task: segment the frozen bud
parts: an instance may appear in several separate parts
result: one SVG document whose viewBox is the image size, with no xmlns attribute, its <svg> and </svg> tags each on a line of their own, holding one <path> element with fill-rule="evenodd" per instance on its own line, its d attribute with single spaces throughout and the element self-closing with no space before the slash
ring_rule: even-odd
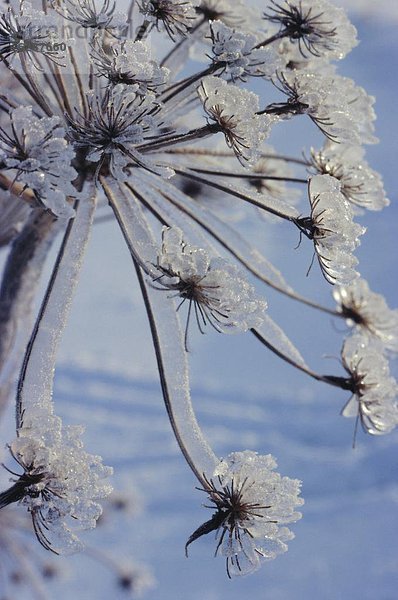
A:
<svg viewBox="0 0 398 600">
<path fill-rule="evenodd" d="M 260 49 L 256 47 L 258 41 L 255 35 L 239 32 L 229 27 L 221 21 L 214 21 L 210 25 L 213 56 L 213 62 L 217 64 L 222 64 L 225 72 L 233 81 L 240 79 L 244 81 L 250 76 L 259 77 L 271 77 L 280 65 L 278 55 L 272 47 Z"/>
<path fill-rule="evenodd" d="M 339 180 L 341 185 L 341 192 L 349 202 L 360 208 L 376 211 L 384 208 L 390 203 L 386 196 L 382 179 L 379 173 L 370 168 L 364 157 L 364 149 L 359 146 L 336 144 L 328 140 L 321 151 L 311 150 L 311 161 L 313 170 L 317 173 L 330 175 Z"/>
<path fill-rule="evenodd" d="M 344 10 L 335 6 L 326 0 L 282 0 L 278 2 L 271 0 L 271 7 L 264 14 L 265 19 L 280 26 L 280 35 L 289 39 L 292 44 L 297 44 L 301 55 L 305 58 L 312 57 L 326 57 L 330 59 L 342 59 L 358 44 L 357 37 L 357 32 L 354 26 L 350 23 Z"/>
<path fill-rule="evenodd" d="M 294 534 L 284 525 L 297 521 L 302 515 L 294 509 L 305 502 L 299 497 L 301 482 L 281 475 L 275 471 L 277 464 L 272 455 L 261 455 L 247 450 L 233 453 L 221 461 L 210 478 L 205 476 L 205 484 L 202 490 L 207 493 L 211 508 L 215 511 L 211 519 L 199 527 L 189 538 L 185 548 L 201 536 L 215 531 L 217 536 L 216 555 L 220 554 L 225 557 L 228 577 L 248 574 L 258 569 L 264 560 L 270 560 L 287 551 L 287 542 L 294 538 Z"/>
<path fill-rule="evenodd" d="M 367 282 L 363 279 L 358 279 L 353 281 L 350 285 L 338 287 L 333 290 L 333 295 L 337 303 L 337 310 L 342 313 L 349 325 L 358 329 L 364 334 L 378 338 L 385 348 L 394 352 L 398 352 L 398 309 L 392 310 L 389 308 L 383 296 L 370 290 Z"/>
<path fill-rule="evenodd" d="M 358 262 L 352 253 L 359 244 L 359 237 L 365 232 L 365 228 L 354 222 L 352 210 L 348 202 L 341 193 L 339 181 L 328 175 L 320 175 L 312 178 L 309 184 L 309 199 L 311 207 L 311 214 L 309 218 L 300 218 L 295 221 L 298 227 L 309 239 L 313 240 L 315 251 L 324 277 L 332 284 L 339 283 L 344 284 L 349 283 L 359 275 L 354 268 Z"/>
<path fill-rule="evenodd" d="M 256 161 L 259 157 L 259 147 L 268 136 L 274 119 L 266 115 L 257 115 L 259 108 L 259 97 L 252 92 L 239 88 L 215 77 L 209 76 L 203 80 L 198 92 L 206 113 L 211 121 L 216 122 L 224 135 L 228 146 L 232 149 L 240 162 L 244 165 Z"/>
<path fill-rule="evenodd" d="M 347 339 L 342 350 L 342 357 L 343 365 L 351 380 L 351 389 L 353 393 L 350 399 L 343 409 L 342 414 L 346 417 L 355 417 L 359 419 L 365 432 L 375 435 L 386 434 L 393 430 L 398 425 L 398 384 L 390 374 L 388 359 L 383 355 L 381 343 L 360 334 L 355 334 Z"/>
<path fill-rule="evenodd" d="M 233 265 L 220 258 L 211 258 L 204 249 L 191 246 L 184 242 L 182 231 L 177 228 L 164 228 L 162 248 L 158 256 L 158 262 L 157 266 L 161 274 L 156 281 L 161 289 L 172 291 L 181 298 L 182 302 L 188 301 L 187 333 L 191 312 L 193 308 L 199 329 L 204 334 L 203 327 L 209 324 L 218 332 L 229 333 L 244 331 L 257 326 L 263 321 L 263 313 L 266 308 L 266 302 L 256 296 L 253 286 L 249 284 L 242 273 Z"/>
</svg>

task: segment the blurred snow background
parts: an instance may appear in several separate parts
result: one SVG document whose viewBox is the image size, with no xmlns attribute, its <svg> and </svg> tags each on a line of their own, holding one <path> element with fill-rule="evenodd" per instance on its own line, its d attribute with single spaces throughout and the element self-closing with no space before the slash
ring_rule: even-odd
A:
<svg viewBox="0 0 398 600">
<path fill-rule="evenodd" d="M 215 600 L 251 597 L 266 600 L 341 600 L 396 600 L 398 585 L 397 507 L 398 503 L 397 434 L 375 439 L 359 434 L 355 451 L 351 448 L 354 422 L 338 416 L 347 397 L 343 392 L 312 382 L 262 349 L 250 336 L 220 336 L 213 332 L 203 337 L 191 330 L 193 399 L 200 420 L 217 455 L 248 448 L 277 456 L 280 473 L 303 479 L 303 519 L 292 527 L 297 536 L 287 554 L 270 563 L 252 577 L 228 581 L 221 558 L 213 559 L 215 544 L 210 535 L 192 545 L 189 560 L 184 557 L 184 543 L 193 530 L 211 515 L 201 505 L 205 497 L 193 488 L 196 484 L 174 442 L 162 403 L 149 330 L 127 250 L 115 225 L 109 223 L 96 226 L 61 351 L 55 393 L 58 410 L 69 423 L 87 423 L 87 447 L 116 468 L 115 483 L 143 495 L 146 511 L 126 524 L 123 515 L 86 536 L 91 546 L 103 547 L 122 561 L 129 559 L 151 564 L 158 586 L 146 594 L 147 600 Z M 387 1 L 346 0 L 363 43 L 340 65 L 340 72 L 349 76 L 377 97 L 379 146 L 368 148 L 368 162 L 382 173 L 393 205 L 384 211 L 360 219 L 369 229 L 358 252 L 362 274 L 376 291 L 384 293 L 391 306 L 397 306 L 396 230 L 397 225 L 396 146 L 398 117 L 396 108 L 398 41 L 396 31 L 397 6 Z M 313 369 L 338 374 L 341 368 L 334 358 L 339 356 L 342 323 L 331 324 L 331 319 L 260 288 L 268 297 L 270 315 L 283 326 Z M 308 243 L 295 250 L 299 236 L 285 223 L 268 228 L 259 218 L 254 226 L 247 221 L 241 226 L 263 249 L 299 291 L 332 307 L 331 290 L 315 267 L 306 279 L 305 275 L 313 253 Z M 50 598 L 65 600 L 74 597 L 84 600 L 116 598 L 113 576 L 86 557 L 79 556 L 68 559 L 64 579 L 50 588 Z M 300 118 L 294 125 L 289 122 L 289 141 L 284 128 L 276 131 L 272 141 L 276 147 L 298 153 L 321 138 Z M 36 553 L 45 552 L 37 544 Z"/>
</svg>

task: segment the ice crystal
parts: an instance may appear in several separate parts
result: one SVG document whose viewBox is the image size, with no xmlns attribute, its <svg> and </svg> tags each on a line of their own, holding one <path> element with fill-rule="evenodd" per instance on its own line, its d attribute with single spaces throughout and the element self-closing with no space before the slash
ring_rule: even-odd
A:
<svg viewBox="0 0 398 600">
<path fill-rule="evenodd" d="M 344 10 L 335 6 L 326 0 L 282 0 L 278 2 L 271 0 L 271 8 L 263 15 L 267 20 L 280 25 L 280 35 L 289 38 L 291 43 L 297 43 L 301 55 L 305 58 L 314 56 L 318 57 L 325 56 L 329 58 L 343 59 L 357 44 L 356 29 L 349 21 Z"/>
<path fill-rule="evenodd" d="M 359 419 L 365 432 L 375 435 L 390 433 L 398 424 L 398 384 L 390 374 L 388 359 L 383 354 L 381 344 L 374 340 L 360 334 L 355 334 L 347 339 L 342 350 L 342 356 L 343 364 L 351 379 L 353 395 L 343 409 L 342 414 L 346 417 L 355 417 Z"/>
<path fill-rule="evenodd" d="M 18 430 L 18 437 L 10 444 L 10 452 L 23 471 L 10 489 L 0 495 L 0 508 L 16 501 L 26 507 L 32 519 L 34 530 L 39 541 L 45 548 L 55 553 L 69 553 L 79 551 L 82 546 L 76 534 L 78 530 L 93 528 L 102 510 L 97 501 L 111 493 L 111 488 L 104 480 L 112 474 L 112 468 L 102 466 L 102 459 L 98 456 L 88 454 L 84 449 L 80 438 L 84 428 L 77 426 L 63 426 L 60 418 L 44 410 L 37 409 L 34 415 L 30 416 L 27 423 Z"/>
<path fill-rule="evenodd" d="M 244 81 L 249 77 L 271 77 L 279 65 L 279 60 L 277 55 L 273 48 L 256 49 L 257 39 L 254 35 L 238 32 L 224 24 L 222 21 L 215 21 L 210 24 L 213 58 L 213 62 L 222 65 L 225 72 L 233 81 L 240 79 Z"/>
<path fill-rule="evenodd" d="M 257 115 L 259 107 L 259 97 L 252 92 L 229 85 L 224 81 L 216 77 L 209 76 L 204 79 L 198 91 L 206 112 L 210 120 L 218 124 L 225 137 L 227 144 L 234 152 L 238 159 L 242 164 L 254 162 L 258 157 L 260 145 L 269 134 L 273 119 L 265 115 Z"/>
<path fill-rule="evenodd" d="M 39 201 L 57 217 L 69 217 L 74 214 L 72 208 L 65 198 L 69 195 L 76 195 L 76 190 L 71 182 L 77 178 L 77 171 L 70 165 L 75 154 L 73 149 L 65 139 L 65 131 L 61 124 L 61 119 L 57 116 L 40 118 L 35 115 L 31 106 L 15 108 L 9 115 L 10 121 L 9 132 L 0 127 L 0 159 L 8 169 L 16 169 L 15 179 L 22 182 L 34 191 Z"/>
<path fill-rule="evenodd" d="M 199 328 L 203 334 L 203 327 L 209 323 L 216 331 L 227 333 L 234 333 L 238 331 L 245 331 L 260 324 L 262 320 L 262 314 L 266 307 L 266 302 L 256 297 L 254 289 L 235 265 L 228 263 L 223 258 L 210 258 L 209 254 L 203 249 L 191 246 L 184 241 L 182 231 L 177 228 L 167 229 L 163 229 L 163 242 L 157 266 L 161 273 L 160 277 L 156 281 L 163 289 L 175 292 L 182 300 L 181 304 L 188 300 L 187 330 L 192 308 Z"/>
<path fill-rule="evenodd" d="M 336 144 L 328 141 L 320 151 L 311 150 L 312 168 L 318 173 L 331 175 L 341 182 L 341 192 L 347 200 L 358 207 L 370 210 L 380 210 L 389 205 L 389 201 L 386 196 L 382 179 L 378 173 L 370 168 L 364 157 L 364 149 L 359 146 Z"/>
<path fill-rule="evenodd" d="M 347 286 L 341 286 L 334 289 L 333 295 L 338 304 L 338 309 L 346 319 L 349 325 L 362 331 L 363 334 L 373 336 L 379 339 L 385 348 L 398 353 L 398 309 L 391 310 L 382 295 L 371 291 L 367 282 L 363 279 L 357 279 Z"/>
<path fill-rule="evenodd" d="M 217 532 L 216 556 L 218 552 L 226 558 L 226 567 L 228 576 L 243 575 L 253 572 L 260 567 L 263 560 L 271 560 L 288 549 L 287 542 L 294 538 L 294 534 L 284 525 L 297 521 L 302 515 L 294 509 L 305 502 L 299 497 L 300 489 L 300 481 L 284 477 L 274 471 L 277 466 L 275 459 L 270 455 L 261 456 L 253 451 L 234 452 L 221 461 L 210 478 L 206 478 L 206 485 L 203 491 L 207 492 L 211 507 L 215 512 L 211 519 L 198 528 L 189 538 L 186 548 L 198 538 L 213 531 Z"/>
<path fill-rule="evenodd" d="M 365 228 L 354 222 L 352 211 L 349 204 L 341 193 L 339 182 L 328 175 L 321 175 L 311 178 L 309 186 L 309 196 L 311 207 L 311 218 L 298 218 L 297 223 L 303 233 L 313 240 L 316 254 L 322 271 L 326 279 L 331 283 L 349 283 L 359 275 L 354 269 L 358 262 L 352 253 L 359 244 L 359 236 L 365 232 Z"/>
</svg>

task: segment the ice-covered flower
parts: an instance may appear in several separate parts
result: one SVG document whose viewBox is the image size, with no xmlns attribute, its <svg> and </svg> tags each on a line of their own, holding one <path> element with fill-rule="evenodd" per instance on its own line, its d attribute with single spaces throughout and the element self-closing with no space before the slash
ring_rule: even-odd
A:
<svg viewBox="0 0 398 600">
<path fill-rule="evenodd" d="M 116 6 L 116 2 L 111 0 L 102 0 L 102 3 L 95 0 L 64 0 L 61 5 L 55 0 L 53 0 L 53 7 L 66 19 L 78 24 L 83 28 L 96 30 L 101 29 L 125 29 L 127 25 L 126 20 L 126 15 L 115 11 Z"/>
<path fill-rule="evenodd" d="M 328 175 L 319 175 L 311 178 L 309 185 L 309 199 L 311 207 L 311 215 L 307 218 L 298 218 L 296 222 L 301 231 L 314 242 L 314 246 L 317 258 L 324 276 L 329 283 L 349 283 L 359 275 L 354 268 L 359 261 L 351 254 L 359 244 L 359 237 L 365 232 L 365 228 L 354 222 L 352 210 L 349 204 L 341 192 L 339 181 Z"/>
<path fill-rule="evenodd" d="M 398 352 L 398 309 L 393 310 L 389 308 L 383 296 L 370 290 L 367 282 L 363 279 L 357 279 L 347 286 L 341 286 L 334 289 L 333 295 L 338 305 L 337 309 L 346 319 L 348 324 L 353 327 L 355 326 L 365 334 L 376 337 L 380 340 L 384 347 L 394 352 Z"/>
<path fill-rule="evenodd" d="M 186 343 L 190 316 L 193 308 L 199 329 L 203 334 L 203 327 L 209 323 L 217 332 L 232 333 L 240 331 L 245 331 L 262 323 L 266 302 L 255 295 L 255 291 L 252 285 L 248 283 L 243 274 L 233 265 L 220 258 L 211 258 L 207 252 L 203 249 L 191 246 L 183 241 L 183 232 L 178 228 L 163 228 L 163 243 L 159 254 L 157 267 L 161 274 L 155 282 L 163 289 L 171 291 L 181 298 L 180 307 L 186 300 L 188 304 L 188 312 L 186 332 Z"/>
<path fill-rule="evenodd" d="M 294 538 L 294 534 L 284 525 L 297 521 L 302 515 L 294 509 L 305 502 L 299 497 L 301 481 L 282 476 L 273 470 L 278 466 L 272 455 L 261 455 L 247 450 L 233 453 L 221 461 L 210 478 L 205 478 L 206 482 L 205 491 L 211 504 L 210 508 L 215 511 L 211 519 L 199 527 L 189 538 L 186 547 L 203 535 L 216 531 L 216 554 L 221 553 L 226 559 L 226 567 L 228 576 L 249 574 L 259 568 L 263 560 L 271 560 L 288 549 L 287 542 Z"/>
<path fill-rule="evenodd" d="M 129 86 L 131 90 L 143 96 L 151 92 L 156 93 L 160 87 L 164 85 L 167 80 L 169 73 L 168 69 L 160 67 L 151 57 L 150 49 L 146 43 L 142 41 L 123 40 L 125 41 L 116 41 L 105 49 L 101 44 L 94 45 L 91 56 L 96 67 L 97 74 L 106 78 L 111 83 L 115 85 L 120 84 L 125 84 Z"/>
<path fill-rule="evenodd" d="M 359 207 L 374 211 L 382 209 L 390 204 L 386 196 L 382 179 L 380 175 L 370 167 L 364 158 L 365 153 L 363 148 L 359 146 L 336 144 L 328 140 L 320 151 L 311 150 L 311 164 L 316 173 L 331 175 L 341 182 L 341 191 L 348 201 Z"/>
<path fill-rule="evenodd" d="M 342 350 L 342 357 L 343 365 L 350 377 L 353 394 L 341 413 L 346 417 L 355 417 L 359 419 L 364 430 L 368 433 L 375 435 L 390 433 L 398 424 L 398 385 L 395 379 L 390 375 L 389 364 L 383 353 L 381 344 L 376 340 L 360 334 L 355 334 L 347 339 Z"/>
<path fill-rule="evenodd" d="M 12 503 L 17 502 L 26 507 L 31 517 L 35 533 L 40 543 L 47 549 L 55 553 L 70 553 L 80 550 L 82 545 L 76 534 L 77 531 L 94 527 L 102 509 L 97 500 L 107 496 L 111 492 L 111 488 L 105 480 L 112 474 L 112 468 L 103 466 L 101 457 L 89 454 L 84 450 L 81 438 L 84 429 L 79 426 L 63 426 L 60 418 L 43 409 L 37 409 L 34 415 L 29 418 L 29 422 L 18 430 L 18 437 L 10 444 L 10 452 L 23 471 L 22 475 L 13 474 L 18 478 L 12 487 L 0 494 L 0 509 Z"/>
<path fill-rule="evenodd" d="M 0 56 L 1 60 L 12 61 L 15 56 L 19 55 L 23 55 L 31 60 L 35 67 L 41 70 L 41 67 L 36 55 L 41 55 L 53 62 L 60 65 L 62 61 L 63 52 L 61 47 L 64 40 L 60 40 L 57 31 L 56 22 L 52 16 L 33 9 L 31 3 L 27 2 L 21 3 L 20 13 L 16 12 L 13 8 L 9 7 L 7 11 L 0 15 Z"/>
<path fill-rule="evenodd" d="M 214 63 L 223 65 L 223 71 L 234 81 L 239 79 L 244 81 L 249 77 L 271 77 L 280 65 L 278 55 L 272 47 L 260 48 L 256 48 L 257 43 L 257 39 L 255 35 L 237 31 L 227 26 L 221 21 L 213 21 L 210 26 L 213 57 Z"/>
<path fill-rule="evenodd" d="M 271 0 L 271 8 L 264 14 L 264 18 L 270 22 L 280 24 L 280 36 L 289 38 L 290 42 L 297 43 L 301 54 L 305 58 L 309 56 L 343 59 L 358 43 L 356 28 L 350 23 L 344 10 L 335 6 L 326 0 L 282 0 L 278 2 Z"/>
<path fill-rule="evenodd" d="M 317 72 L 294 70 L 291 72 L 287 71 L 278 77 L 279 81 L 278 87 L 289 97 L 287 103 L 274 103 L 266 108 L 262 113 L 291 116 L 297 114 L 307 114 L 325 136 L 334 142 L 351 144 L 374 143 L 378 140 L 373 136 L 374 130 L 373 122 L 376 118 L 373 106 L 375 99 L 367 94 L 364 89 L 357 85 L 349 78 L 338 76 L 323 76 Z"/>
<path fill-rule="evenodd" d="M 156 136 L 160 136 L 162 132 L 161 126 L 157 117 L 160 107 L 151 94 L 143 96 L 131 90 L 123 84 L 119 84 L 111 88 L 107 88 L 102 95 L 90 94 L 87 97 L 89 108 L 88 114 L 82 114 L 76 109 L 72 118 L 68 116 L 69 124 L 68 134 L 75 147 L 85 153 L 87 161 L 95 164 L 95 170 L 96 178 L 102 172 L 110 171 L 113 177 L 120 180 L 126 179 L 129 175 L 129 167 L 135 165 L 160 175 L 169 177 L 173 172 L 169 169 L 159 165 L 155 160 L 148 157 L 142 147 L 147 140 L 151 140 Z"/>
<path fill-rule="evenodd" d="M 9 113 L 10 123 L 9 132 L 0 127 L 0 161 L 9 169 L 15 169 L 16 173 L 15 179 L 22 182 L 34 191 L 39 201 L 57 217 L 70 217 L 75 213 L 66 200 L 67 195 L 76 195 L 76 190 L 72 183 L 77 178 L 77 171 L 70 165 L 75 155 L 73 148 L 65 140 L 65 131 L 60 125 L 61 121 L 59 117 L 37 117 L 33 111 L 33 107 L 27 106 L 14 109 Z"/>
<path fill-rule="evenodd" d="M 187 31 L 191 28 L 197 18 L 197 14 L 195 9 L 201 0 L 138 0 L 138 5 L 141 11 L 147 20 L 154 24 L 159 31 L 162 25 L 172 40 L 178 35 L 186 35 Z"/>
<path fill-rule="evenodd" d="M 259 108 L 259 97 L 252 92 L 230 85 L 216 77 L 210 76 L 204 78 L 198 90 L 199 96 L 203 103 L 204 109 L 210 120 L 218 124 L 225 137 L 227 145 L 233 150 L 238 159 L 243 165 L 254 162 L 259 156 L 259 147 L 269 134 L 273 119 L 266 115 L 257 115 Z"/>
</svg>

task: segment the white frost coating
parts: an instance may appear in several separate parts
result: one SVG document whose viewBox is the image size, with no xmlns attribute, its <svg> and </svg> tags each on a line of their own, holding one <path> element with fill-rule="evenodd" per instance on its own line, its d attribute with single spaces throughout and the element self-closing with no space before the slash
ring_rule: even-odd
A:
<svg viewBox="0 0 398 600">
<path fill-rule="evenodd" d="M 199 224 L 207 231 L 246 268 L 262 281 L 288 293 L 294 293 L 294 290 L 287 284 L 282 275 L 257 249 L 252 246 L 236 231 L 203 206 L 193 200 L 177 188 L 168 182 L 162 181 L 161 187 L 157 178 L 147 173 L 143 174 L 144 181 L 157 187 L 159 192 L 164 192 L 169 199 L 185 213 Z"/>
<path fill-rule="evenodd" d="M 268 315 L 264 315 L 264 321 L 262 325 L 256 328 L 257 332 L 278 351 L 289 359 L 306 369 L 309 369 L 304 359 L 301 354 L 284 332 Z"/>
<path fill-rule="evenodd" d="M 58 346 L 64 329 L 77 283 L 89 237 L 96 204 L 96 193 L 79 203 L 74 220 L 70 222 L 70 232 L 61 256 L 59 266 L 48 294 L 43 304 L 37 323 L 37 330 L 33 333 L 30 352 L 25 358 L 26 362 L 24 376 L 19 388 L 17 414 L 17 428 L 21 426 L 21 415 L 24 410 L 23 425 L 27 427 L 31 415 L 37 409 L 50 409 L 52 405 L 52 394 L 54 371 Z"/>
<path fill-rule="evenodd" d="M 388 359 L 383 354 L 383 346 L 378 340 L 372 339 L 359 333 L 348 338 L 344 344 L 342 351 L 343 366 L 350 375 L 354 385 L 353 394 L 342 410 L 342 415 L 346 417 L 358 417 L 365 432 L 374 435 L 381 435 L 391 432 L 398 424 L 398 383 L 390 374 Z"/>
<path fill-rule="evenodd" d="M 167 299 L 149 284 L 141 274 L 141 282 L 147 302 L 147 308 L 153 335 L 161 379 L 161 383 L 166 406 L 172 426 L 181 449 L 188 463 L 199 480 L 203 482 L 203 473 L 213 471 L 218 460 L 205 439 L 196 419 L 192 406 L 190 394 L 188 363 L 184 345 L 184 339 L 175 301 Z M 141 234 L 141 245 L 134 248 L 134 252 L 138 254 L 143 244 L 151 248 L 155 243 L 150 230 L 143 227 Z"/>
<path fill-rule="evenodd" d="M 371 291 L 367 282 L 363 279 L 357 279 L 347 286 L 341 286 L 334 289 L 333 295 L 338 305 L 336 309 L 344 315 L 349 326 L 354 327 L 365 335 L 376 337 L 383 345 L 387 349 L 393 352 L 398 352 L 398 309 L 390 309 L 382 295 Z"/>
<path fill-rule="evenodd" d="M 299 520 L 302 515 L 294 509 L 305 502 L 299 497 L 301 484 L 299 480 L 283 477 L 273 470 L 278 466 L 272 455 L 259 455 L 255 452 L 247 450 L 230 454 L 220 462 L 211 474 L 207 473 L 207 489 L 209 500 L 216 511 L 211 520 L 206 523 L 208 530 L 198 529 L 188 540 L 188 545 L 203 534 L 216 530 L 218 543 L 215 551 L 226 557 L 227 573 L 229 577 L 249 574 L 258 569 L 264 560 L 271 560 L 288 550 L 287 542 L 293 539 L 294 535 L 285 525 Z"/>
</svg>

